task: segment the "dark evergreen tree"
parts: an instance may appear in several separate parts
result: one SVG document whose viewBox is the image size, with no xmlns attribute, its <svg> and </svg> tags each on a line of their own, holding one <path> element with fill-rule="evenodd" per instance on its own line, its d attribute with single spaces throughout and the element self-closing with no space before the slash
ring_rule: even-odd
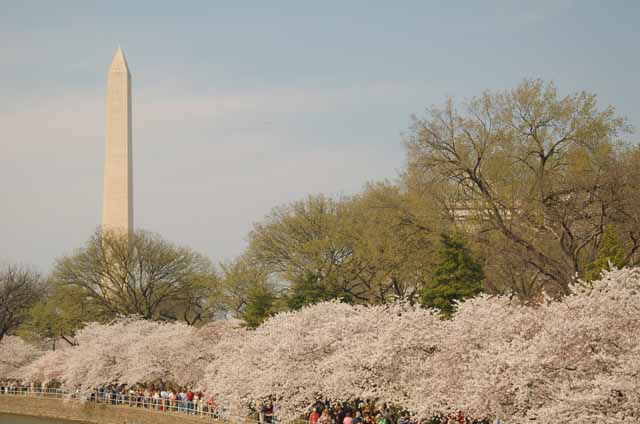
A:
<svg viewBox="0 0 640 424">
<path fill-rule="evenodd" d="M 420 295 L 420 301 L 423 306 L 437 309 L 443 316 L 448 317 L 452 315 L 455 310 L 456 302 L 468 298 L 473 297 L 482 292 L 482 283 L 484 276 L 481 265 L 474 257 L 461 236 L 443 234 L 440 241 L 441 245 L 438 252 L 438 263 L 433 277 L 422 289 Z"/>
</svg>

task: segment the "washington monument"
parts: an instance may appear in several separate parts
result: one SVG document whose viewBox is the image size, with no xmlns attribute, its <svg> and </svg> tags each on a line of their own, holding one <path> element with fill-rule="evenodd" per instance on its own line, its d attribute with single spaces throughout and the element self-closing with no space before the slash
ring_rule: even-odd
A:
<svg viewBox="0 0 640 424">
<path fill-rule="evenodd" d="M 114 57 L 109 71 L 108 82 L 106 124 L 106 150 L 104 174 L 103 229 L 118 230 L 129 233 L 133 230 L 132 130 L 131 75 L 122 49 L 119 47 Z"/>
</svg>

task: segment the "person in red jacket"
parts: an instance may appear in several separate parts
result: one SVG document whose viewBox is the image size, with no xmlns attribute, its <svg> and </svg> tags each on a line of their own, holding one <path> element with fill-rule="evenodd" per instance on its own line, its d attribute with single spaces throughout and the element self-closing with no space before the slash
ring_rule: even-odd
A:
<svg viewBox="0 0 640 424">
<path fill-rule="evenodd" d="M 186 394 L 187 400 L 187 414 L 191 414 L 193 413 L 194 405 L 193 401 L 195 393 L 190 389 L 188 389 Z"/>
<path fill-rule="evenodd" d="M 313 409 L 310 415 L 309 416 L 308 423 L 311 424 L 317 424 L 320 417 L 320 414 L 318 413 L 316 408 L 313 408 Z"/>
</svg>

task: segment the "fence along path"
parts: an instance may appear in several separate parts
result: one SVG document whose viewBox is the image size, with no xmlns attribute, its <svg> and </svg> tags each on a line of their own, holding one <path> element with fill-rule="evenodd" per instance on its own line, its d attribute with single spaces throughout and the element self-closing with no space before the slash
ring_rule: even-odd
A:
<svg viewBox="0 0 640 424">
<path fill-rule="evenodd" d="M 197 401 L 182 401 L 167 399 L 145 397 L 132 394 L 113 393 L 108 391 L 95 391 L 88 394 L 73 393 L 57 388 L 51 388 L 41 389 L 36 387 L 20 386 L 11 386 L 7 387 L 0 387 L 0 395 L 11 396 L 50 398 L 58 399 L 62 401 L 66 400 L 95 403 L 115 407 L 125 407 L 138 408 L 150 413 L 167 414 L 176 414 L 181 418 L 190 419 L 198 422 L 211 421 L 233 424 L 304 424 L 305 420 L 297 420 L 284 422 L 278 420 L 276 416 L 265 416 L 262 420 L 249 417 L 230 414 L 226 411 L 208 404 L 204 399 Z"/>
</svg>

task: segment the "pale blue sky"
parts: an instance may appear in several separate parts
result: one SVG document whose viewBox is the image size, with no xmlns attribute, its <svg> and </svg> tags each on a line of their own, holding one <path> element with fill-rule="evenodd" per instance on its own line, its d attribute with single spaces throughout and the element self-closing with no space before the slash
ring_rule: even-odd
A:
<svg viewBox="0 0 640 424">
<path fill-rule="evenodd" d="M 124 48 L 133 76 L 134 110 L 134 191 L 135 224 L 203 252 L 217 262 L 240 254 L 253 221 L 258 221 L 273 207 L 314 193 L 349 194 L 358 191 L 366 181 L 396 177 L 405 157 L 400 135 L 408 127 L 410 117 L 450 95 L 462 100 L 488 89 L 508 89 L 524 78 L 554 80 L 563 94 L 583 89 L 598 94 L 602 104 L 612 104 L 637 127 L 640 123 L 640 29 L 640 2 L 634 1 L 344 1 L 234 1 L 0 1 L 0 220 L 0 261 L 28 263 L 48 272 L 55 258 L 81 245 L 101 221 L 106 73 L 118 43 Z"/>
</svg>

